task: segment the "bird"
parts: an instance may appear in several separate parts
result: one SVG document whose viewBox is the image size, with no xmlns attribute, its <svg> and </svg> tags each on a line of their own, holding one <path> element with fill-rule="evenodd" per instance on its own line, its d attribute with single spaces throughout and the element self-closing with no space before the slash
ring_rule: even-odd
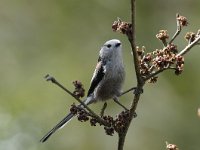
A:
<svg viewBox="0 0 200 150">
<path fill-rule="evenodd" d="M 119 39 L 112 39 L 107 41 L 106 41 L 101 48 L 99 52 L 99 55 L 96 67 L 93 74 L 91 81 L 89 90 L 88 91 L 86 99 L 83 101 L 85 105 L 87 105 L 98 102 L 99 101 L 106 101 L 110 99 L 112 99 L 116 102 L 118 102 L 118 98 L 120 95 L 122 91 L 122 87 L 125 79 L 125 71 L 123 62 L 122 49 L 122 45 Z M 44 142 L 54 133 L 59 129 L 66 125 L 74 116 L 74 114 L 70 113 L 69 113 L 40 140 L 40 142 Z"/>
</svg>

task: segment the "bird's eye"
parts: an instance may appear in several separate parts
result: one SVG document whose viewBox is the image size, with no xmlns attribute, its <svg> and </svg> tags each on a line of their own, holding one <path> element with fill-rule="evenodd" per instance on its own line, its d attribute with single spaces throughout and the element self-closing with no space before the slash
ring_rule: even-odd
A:
<svg viewBox="0 0 200 150">
<path fill-rule="evenodd" d="M 108 43 L 107 48 L 110 48 L 111 46 L 111 44 L 109 44 Z"/>
<path fill-rule="evenodd" d="M 120 43 L 118 43 L 114 46 L 118 47 L 122 44 Z"/>
</svg>

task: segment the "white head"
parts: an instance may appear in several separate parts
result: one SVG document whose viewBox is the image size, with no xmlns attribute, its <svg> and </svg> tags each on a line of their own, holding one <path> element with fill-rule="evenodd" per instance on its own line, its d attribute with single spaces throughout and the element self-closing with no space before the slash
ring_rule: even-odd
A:
<svg viewBox="0 0 200 150">
<path fill-rule="evenodd" d="M 103 58 L 108 58 L 116 55 L 118 55 L 116 56 L 121 55 L 121 50 L 122 48 L 121 43 L 120 41 L 116 39 L 112 39 L 112 40 L 107 41 L 102 47 L 100 51 L 100 56 Z"/>
</svg>

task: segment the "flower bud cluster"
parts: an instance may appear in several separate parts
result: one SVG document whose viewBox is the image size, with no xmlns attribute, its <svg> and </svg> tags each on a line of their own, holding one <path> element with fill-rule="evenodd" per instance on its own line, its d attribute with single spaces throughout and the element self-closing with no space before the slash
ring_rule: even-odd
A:
<svg viewBox="0 0 200 150">
<path fill-rule="evenodd" d="M 114 121 L 114 127 L 115 131 L 119 133 L 123 133 L 125 129 L 127 124 L 130 120 L 130 115 L 129 110 L 125 110 L 127 111 L 122 111 L 117 117 Z"/>
<path fill-rule="evenodd" d="M 112 117 L 108 115 L 102 116 L 102 118 L 107 124 L 104 128 L 106 134 L 112 136 L 116 130 L 117 133 L 121 133 L 124 132 L 125 129 L 128 122 L 129 122 L 130 118 L 129 110 L 125 110 L 127 111 L 122 111 L 119 115 L 118 114 L 114 120 L 113 117 Z M 90 125 L 92 126 L 96 126 L 97 124 L 102 125 L 98 120 L 90 115 L 84 108 L 80 106 L 75 106 L 77 105 L 73 104 L 71 106 L 70 112 L 75 115 L 77 115 L 78 120 L 82 122 L 85 122 L 90 120 Z"/>
<path fill-rule="evenodd" d="M 200 30 L 198 30 L 197 33 L 191 32 L 187 32 L 185 36 L 185 38 L 188 42 L 189 44 L 193 42 L 194 40 L 200 36 Z"/>
<path fill-rule="evenodd" d="M 138 46 L 136 49 L 139 57 L 140 69 L 140 73 L 144 78 L 148 76 L 157 71 L 165 69 L 174 67 L 175 71 L 175 74 L 178 75 L 181 73 L 182 73 L 184 65 L 184 60 L 183 56 L 176 56 L 178 52 L 177 46 L 172 43 L 170 44 L 169 44 L 165 47 L 162 49 L 157 49 L 150 53 L 146 53 L 145 55 L 145 48 L 143 47 L 140 49 Z M 154 83 L 157 81 L 157 77 L 154 77 L 150 79 L 149 82 Z"/>
<path fill-rule="evenodd" d="M 174 144 L 167 144 L 167 147 L 166 145 L 167 150 L 179 150 L 178 147 Z"/>
<path fill-rule="evenodd" d="M 176 59 L 176 65 L 175 74 L 178 75 L 182 73 L 184 68 L 184 57 L 182 56 L 177 56 Z"/>
<path fill-rule="evenodd" d="M 103 119 L 109 124 L 111 125 L 109 126 L 105 126 L 104 129 L 106 134 L 112 136 L 113 135 L 115 130 L 114 129 L 113 124 L 114 122 L 113 117 L 109 116 L 103 116 Z"/>
<path fill-rule="evenodd" d="M 118 19 L 116 22 L 115 20 L 112 26 L 113 31 L 117 32 L 115 31 L 117 31 L 123 34 L 130 34 L 132 31 L 132 27 L 131 23 L 126 22 L 122 21 L 118 18 Z"/>
<path fill-rule="evenodd" d="M 187 18 L 183 16 L 180 16 L 178 13 L 176 19 L 178 20 L 180 25 L 183 26 L 187 26 L 189 24 Z"/>
<path fill-rule="evenodd" d="M 168 32 L 167 34 L 167 30 L 160 30 L 158 34 L 156 34 L 156 38 L 157 38 L 162 41 L 164 41 L 168 39 L 169 37 Z"/>
<path fill-rule="evenodd" d="M 78 98 L 84 97 L 85 93 L 85 88 L 84 90 L 83 85 L 80 81 L 76 80 L 77 81 L 73 81 L 73 85 L 75 86 L 75 90 L 74 90 L 73 94 Z"/>
<path fill-rule="evenodd" d="M 75 115 L 77 115 L 78 120 L 82 122 L 85 122 L 89 120 L 89 116 L 90 116 L 88 112 L 83 108 L 79 106 L 77 106 L 74 104 L 72 104 L 70 110 L 71 113 Z"/>
<path fill-rule="evenodd" d="M 112 126 L 106 127 L 108 126 L 104 127 L 104 129 L 107 135 L 111 135 L 111 137 L 114 133 L 115 130 L 118 133 L 123 133 L 126 128 L 127 124 L 128 123 L 130 119 L 130 115 L 129 110 L 125 110 L 127 111 L 123 111 L 118 115 L 117 115 L 116 119 L 114 119 L 110 116 L 105 116 L 102 118 Z"/>
</svg>

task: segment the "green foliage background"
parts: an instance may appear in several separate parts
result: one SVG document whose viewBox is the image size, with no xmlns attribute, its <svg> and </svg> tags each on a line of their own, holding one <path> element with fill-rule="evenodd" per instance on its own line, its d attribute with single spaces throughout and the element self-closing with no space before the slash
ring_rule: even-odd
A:
<svg viewBox="0 0 200 150">
<path fill-rule="evenodd" d="M 88 89 L 91 76 L 93 72 L 100 47 L 106 41 L 113 38 L 117 38 L 121 40 L 123 44 L 124 61 L 126 66 L 127 78 L 123 89 L 128 89 L 136 84 L 129 44 L 125 36 L 112 32 L 111 26 L 114 20 L 119 17 L 123 20 L 130 20 L 130 8 L 129 1 L 115 0 L 89 0 L 85 1 L 79 0 L 36 0 L 32 1 L 28 0 L 0 0 L 0 115 L 0 150 L 49 150 L 60 149 L 58 150 L 71 149 L 84 150 L 88 149 L 105 150 L 116 149 L 117 145 L 117 137 L 116 133 L 113 137 L 106 136 L 102 127 L 90 127 L 88 123 L 81 123 L 74 119 L 64 128 L 57 133 L 47 142 L 43 144 L 39 143 L 39 139 L 68 112 L 69 107 L 75 100 L 60 89 L 51 84 L 46 82 L 43 78 L 46 74 L 50 74 L 54 76 L 71 90 L 73 90 L 72 81 L 77 80 L 82 81 L 86 89 Z M 177 144 L 181 150 L 197 150 L 200 146 L 200 119 L 197 115 L 197 109 L 200 105 L 200 101 L 199 92 L 200 82 L 199 78 L 200 74 L 199 65 L 200 47 L 196 46 L 185 58 L 185 70 L 182 75 L 176 76 L 170 71 L 163 73 L 156 84 L 148 84 L 146 85 L 137 110 L 138 117 L 133 122 L 128 133 L 125 145 L 125 150 L 142 150 L 165 149 L 165 141 Z M 157 0 L 151 1 L 137 0 L 137 45 L 146 47 L 149 52 L 157 48 L 161 48 L 162 44 L 155 38 L 155 34 L 161 29 L 167 29 L 172 37 L 176 27 L 175 15 L 177 12 L 187 17 L 190 23 L 188 27 L 184 28 L 183 32 L 175 42 L 180 50 L 186 46 L 186 42 L 183 37 L 187 30 L 196 32 L 200 27 L 200 0 L 171 0 L 167 1 L 163 0 Z M 110 102 L 106 113 L 114 115 L 122 110 L 112 102 Z M 129 105 L 133 95 L 130 93 L 120 99 L 124 105 Z M 98 113 L 103 103 L 99 103 L 94 106 L 90 106 Z"/>
</svg>

